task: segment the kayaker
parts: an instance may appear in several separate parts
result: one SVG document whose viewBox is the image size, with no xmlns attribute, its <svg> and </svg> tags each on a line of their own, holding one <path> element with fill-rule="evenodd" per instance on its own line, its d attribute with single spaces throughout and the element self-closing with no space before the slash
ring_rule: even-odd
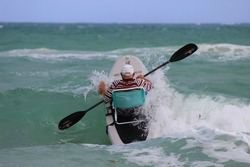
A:
<svg viewBox="0 0 250 167">
<path fill-rule="evenodd" d="M 135 78 L 134 77 L 135 75 L 133 66 L 129 64 L 125 64 L 122 68 L 120 73 L 122 78 L 121 80 L 115 80 L 107 89 L 107 86 L 104 81 L 102 81 L 99 83 L 98 90 L 99 94 L 103 96 L 104 100 L 105 103 L 109 103 L 111 101 L 112 93 L 113 90 L 120 89 L 132 88 L 143 87 L 146 93 L 152 89 L 152 85 L 151 81 L 143 77 L 145 76 L 141 75 L 140 75 Z"/>
</svg>

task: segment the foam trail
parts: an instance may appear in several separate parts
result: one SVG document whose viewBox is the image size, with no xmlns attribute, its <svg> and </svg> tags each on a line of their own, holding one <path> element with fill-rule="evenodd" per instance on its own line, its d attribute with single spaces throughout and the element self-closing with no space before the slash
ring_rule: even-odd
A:
<svg viewBox="0 0 250 167">
<path fill-rule="evenodd" d="M 208 95 L 201 96 L 195 95 L 184 95 L 179 93 L 171 87 L 164 75 L 162 71 L 157 71 L 152 77 L 154 88 L 150 93 L 148 97 L 146 106 L 148 111 L 153 111 L 151 124 L 150 127 L 149 138 L 153 138 L 167 136 L 192 136 L 197 135 L 197 131 L 201 131 L 204 130 L 209 132 L 209 129 L 217 132 L 224 133 L 237 136 L 241 136 L 242 139 L 250 145 L 250 127 L 247 125 L 250 121 L 250 105 L 242 103 L 239 99 L 228 99 L 224 97 L 212 97 Z"/>
</svg>

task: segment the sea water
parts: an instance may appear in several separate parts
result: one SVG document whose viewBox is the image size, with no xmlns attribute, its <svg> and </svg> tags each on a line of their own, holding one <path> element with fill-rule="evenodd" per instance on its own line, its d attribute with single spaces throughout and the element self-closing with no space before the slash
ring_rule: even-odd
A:
<svg viewBox="0 0 250 167">
<path fill-rule="evenodd" d="M 217 24 L 209 25 L 180 24 L 175 25 L 165 24 L 22 24 L 0 23 L 0 167 L 59 166 L 91 167 L 102 166 L 153 166 L 157 167 L 180 166 L 229 166 L 250 166 L 250 25 L 246 24 L 230 25 L 221 25 Z M 120 56 L 129 55 L 137 56 L 144 63 L 148 70 L 155 68 L 168 60 L 174 52 L 188 43 L 195 43 L 199 48 L 194 54 L 178 62 L 173 62 L 147 77 L 153 82 L 154 88 L 148 95 L 145 106 L 150 117 L 149 134 L 147 141 L 134 143 L 126 145 L 111 145 L 110 141 L 105 132 L 105 108 L 103 104 L 88 112 L 75 126 L 63 131 L 58 130 L 57 126 L 59 121 L 66 116 L 77 111 L 85 110 L 101 100 L 96 90 L 99 81 L 104 80 L 109 83 L 111 82 L 108 75 L 115 60 Z"/>
</svg>

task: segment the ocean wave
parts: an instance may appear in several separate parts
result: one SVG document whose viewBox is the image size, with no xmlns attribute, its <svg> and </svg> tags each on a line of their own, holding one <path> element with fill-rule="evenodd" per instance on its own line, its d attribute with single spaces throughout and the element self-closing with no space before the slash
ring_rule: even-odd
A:
<svg viewBox="0 0 250 167">
<path fill-rule="evenodd" d="M 15 57 L 26 57 L 35 59 L 50 60 L 78 59 L 85 60 L 92 60 L 101 58 L 102 59 L 115 59 L 120 56 L 127 55 L 135 55 L 143 59 L 147 59 L 150 57 L 159 57 L 169 55 L 171 55 L 181 47 L 179 46 L 167 46 L 165 47 L 161 47 L 139 48 L 131 48 L 119 49 L 108 51 L 101 52 L 89 51 L 73 51 L 67 50 L 67 51 L 48 49 L 49 48 L 26 49 L 17 49 L 8 51 L 0 52 L 0 56 Z M 204 57 L 211 60 L 211 56 L 212 57 L 217 60 L 228 61 L 242 59 L 250 58 L 250 46 L 245 45 L 229 44 L 227 43 L 211 44 L 202 43 L 197 45 L 199 48 L 196 53 L 195 52 L 196 57 Z"/>
<path fill-rule="evenodd" d="M 150 115 L 153 119 L 150 127 L 149 136 L 151 138 L 166 136 L 171 136 L 175 137 L 182 136 L 196 137 L 201 133 L 199 137 L 207 139 L 210 135 L 211 137 L 210 129 L 217 134 L 225 134 L 239 137 L 250 146 L 250 130 L 248 123 L 250 120 L 250 106 L 249 102 L 245 102 L 240 99 L 234 99 L 222 96 L 202 95 L 191 94 L 187 95 L 182 94 L 173 89 L 165 78 L 163 72 L 159 71 L 152 75 L 154 83 L 154 89 L 150 93 L 147 99 L 146 107 L 148 111 L 154 111 L 153 115 Z M 203 133 L 205 128 L 205 134 Z"/>
<path fill-rule="evenodd" d="M 180 161 L 180 155 L 174 154 L 170 154 L 166 153 L 163 147 L 149 147 L 144 145 L 144 148 L 137 148 L 141 146 L 139 145 L 132 144 L 128 146 L 119 146 L 109 147 L 108 150 L 109 151 L 114 154 L 121 154 L 121 157 L 123 157 L 129 162 L 134 163 L 139 166 L 155 166 L 159 167 L 172 166 L 184 166 L 185 163 Z"/>
<path fill-rule="evenodd" d="M 89 52 L 71 51 L 64 51 L 56 50 L 45 48 L 39 48 L 37 49 L 18 49 L 2 52 L 0 52 L 0 56 L 5 57 L 26 57 L 35 59 L 50 60 L 55 60 L 74 59 L 82 59 L 86 60 L 90 59 L 94 59 L 97 57 L 103 56 L 104 55 L 96 52 Z"/>
<path fill-rule="evenodd" d="M 158 48 L 132 48 L 120 49 L 109 51 L 100 52 L 90 51 L 67 51 L 55 50 L 46 48 L 28 49 L 17 49 L 8 51 L 0 52 L 0 57 L 26 57 L 35 59 L 50 60 L 78 59 L 85 60 L 93 60 L 101 58 L 102 59 L 115 59 L 120 56 L 129 55 L 135 55 L 139 57 L 152 56 L 159 54 L 161 54 L 172 53 L 178 49 L 177 47 L 160 47 Z"/>
<path fill-rule="evenodd" d="M 226 43 L 222 43 L 220 44 L 199 44 L 199 49 L 198 49 L 196 54 L 203 57 L 207 57 L 211 58 L 211 57 L 215 58 L 216 60 L 229 61 L 250 58 L 250 46 L 244 45 L 230 44 Z M 213 59 L 209 59 L 211 60 Z"/>
</svg>

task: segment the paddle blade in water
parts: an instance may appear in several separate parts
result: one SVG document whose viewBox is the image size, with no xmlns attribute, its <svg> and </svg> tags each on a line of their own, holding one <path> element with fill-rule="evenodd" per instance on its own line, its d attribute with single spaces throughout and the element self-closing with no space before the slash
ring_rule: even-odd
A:
<svg viewBox="0 0 250 167">
<path fill-rule="evenodd" d="M 64 118 L 60 121 L 58 125 L 58 129 L 63 130 L 68 128 L 72 126 L 78 122 L 85 114 L 87 112 L 81 111 L 77 111 L 79 112 L 75 112 Z"/>
<path fill-rule="evenodd" d="M 173 62 L 181 60 L 192 54 L 198 49 L 197 45 L 196 45 L 192 43 L 188 44 L 184 46 L 173 54 L 174 55 L 170 58 L 169 62 Z"/>
</svg>

